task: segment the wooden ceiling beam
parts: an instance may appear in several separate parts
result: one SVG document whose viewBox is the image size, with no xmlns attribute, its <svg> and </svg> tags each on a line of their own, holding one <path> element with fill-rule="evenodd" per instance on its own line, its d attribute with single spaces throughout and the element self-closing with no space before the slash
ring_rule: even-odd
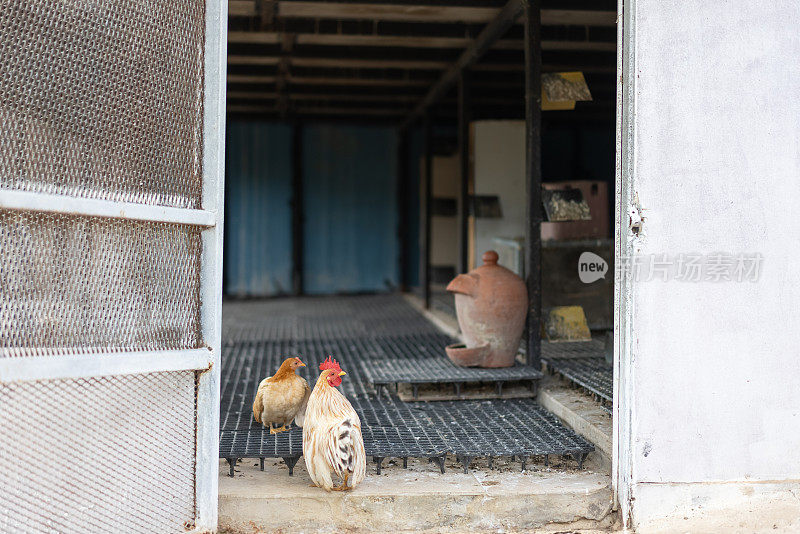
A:
<svg viewBox="0 0 800 534">
<path fill-rule="evenodd" d="M 450 48 L 459 49 L 468 47 L 474 40 L 469 38 L 400 36 L 383 35 L 343 34 L 322 34 L 303 33 L 295 35 L 295 44 L 299 46 L 307 45 L 330 46 L 341 46 L 403 48 L 424 48 L 443 49 Z M 617 47 L 615 42 L 546 40 L 541 42 L 543 50 L 572 51 L 614 51 Z M 232 31 L 228 34 L 228 42 L 240 44 L 280 44 L 282 40 L 282 34 L 277 32 L 258 32 Z M 491 49 L 506 50 L 522 50 L 524 42 L 520 39 L 500 39 L 493 45 Z"/>
<path fill-rule="evenodd" d="M 299 33 L 296 37 L 296 44 L 300 46 L 305 45 L 339 46 L 384 47 L 409 48 L 453 48 L 457 49 L 467 47 L 473 40 L 469 38 L 447 37 L 435 37 L 351 34 Z M 281 34 L 277 32 L 264 32 L 232 31 L 228 34 L 228 42 L 240 44 L 277 44 L 281 42 Z M 522 40 L 504 40 L 497 43 L 495 48 L 503 49 L 522 50 Z"/>
<path fill-rule="evenodd" d="M 499 10 L 495 8 L 473 7 L 457 7 L 426 5 L 375 4 L 361 3 L 357 4 L 310 1 L 293 1 L 289 2 L 279 2 L 278 12 L 281 17 L 288 18 L 341 19 L 355 20 L 360 19 L 387 21 L 457 22 L 470 23 L 484 23 L 493 20 Z"/>
<path fill-rule="evenodd" d="M 335 19 L 344 20 L 364 20 L 419 22 L 464 23 L 487 23 L 495 19 L 502 8 L 449 6 L 351 3 L 322 2 L 312 1 L 281 1 L 278 5 L 278 15 L 285 18 Z M 564 25 L 615 26 L 617 12 L 594 10 L 541 9 L 542 25 Z M 516 21 L 521 24 L 521 19 Z"/>
<path fill-rule="evenodd" d="M 235 17 L 239 16 L 244 17 L 254 17 L 257 13 L 255 0 L 228 0 L 228 12 L 229 16 Z"/>
<path fill-rule="evenodd" d="M 431 82 L 427 80 L 417 80 L 382 78 L 333 77 L 327 77 L 323 76 L 315 77 L 311 77 L 290 75 L 286 78 L 288 83 L 298 85 L 362 86 L 383 87 L 401 87 L 405 86 L 424 87 L 429 86 Z M 276 76 L 271 76 L 251 75 L 229 74 L 227 78 L 228 83 L 265 84 L 272 84 L 276 83 Z"/>
<path fill-rule="evenodd" d="M 400 116 L 406 113 L 406 110 L 397 107 L 383 108 L 346 108 L 328 107 L 300 106 L 289 110 L 293 114 L 328 115 L 344 115 L 394 117 Z M 280 110 L 276 106 L 264 105 L 240 104 L 229 104 L 227 107 L 227 113 L 273 113 L 278 114 Z"/>
<path fill-rule="evenodd" d="M 278 81 L 276 76 L 252 75 L 227 74 L 227 82 L 230 83 L 264 84 L 274 84 Z"/>
<path fill-rule="evenodd" d="M 282 34 L 277 32 L 266 32 L 244 31 L 228 31 L 228 43 L 257 44 L 281 44 L 283 39 Z"/>
<path fill-rule="evenodd" d="M 386 69 L 433 70 L 442 70 L 448 67 L 449 63 L 445 61 L 411 60 L 358 59 L 346 58 L 329 58 L 286 56 L 282 57 L 272 56 L 228 55 L 228 65 L 272 66 L 279 65 L 282 61 L 292 66 L 299 67 L 326 68 Z"/>
<path fill-rule="evenodd" d="M 418 97 L 408 95 L 386 94 L 365 94 L 365 95 L 349 93 L 344 94 L 326 93 L 290 93 L 288 96 L 290 100 L 295 101 L 313 100 L 345 102 L 399 102 L 408 103 L 417 101 Z M 242 91 L 228 91 L 227 96 L 228 100 L 239 100 L 243 99 L 260 100 L 276 100 L 279 96 L 276 92 Z"/>
<path fill-rule="evenodd" d="M 484 24 L 494 20 L 501 8 L 428 5 L 423 3 L 417 5 L 321 2 L 317 1 L 279 1 L 277 16 L 285 18 L 394 21 L 412 22 L 469 23 Z M 617 13 L 613 11 L 595 10 L 541 9 L 542 25 L 616 26 Z M 256 1 L 230 0 L 228 13 L 232 16 L 257 16 Z"/>
<path fill-rule="evenodd" d="M 516 20 L 521 16 L 524 10 L 524 0 L 510 0 L 491 22 L 487 24 L 472 44 L 464 50 L 457 60 L 444 72 L 439 80 L 431 87 L 426 95 L 400 125 L 404 129 L 425 113 L 428 107 L 444 96 L 452 87 L 464 70 L 474 65 L 491 47 L 496 41 L 503 37 Z"/>
<path fill-rule="evenodd" d="M 289 99 L 293 101 L 322 101 L 347 103 L 374 102 L 390 102 L 409 103 L 418 101 L 418 97 L 406 95 L 386 94 L 369 94 L 365 95 L 355 94 L 309 93 L 289 93 Z M 524 97 L 521 93 L 516 97 L 481 96 L 473 99 L 475 105 L 518 106 L 524 105 Z M 227 95 L 228 101 L 237 100 L 257 100 L 274 101 L 281 97 L 276 92 L 242 91 L 229 91 Z M 438 102 L 445 105 L 455 105 L 455 99 L 443 99 Z"/>
</svg>

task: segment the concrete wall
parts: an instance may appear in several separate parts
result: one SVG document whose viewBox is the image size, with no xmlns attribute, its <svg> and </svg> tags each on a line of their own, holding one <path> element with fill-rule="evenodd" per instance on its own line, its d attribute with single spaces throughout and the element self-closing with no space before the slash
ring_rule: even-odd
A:
<svg viewBox="0 0 800 534">
<path fill-rule="evenodd" d="M 631 471 L 634 521 L 644 532 L 673 520 L 678 528 L 704 516 L 731 521 L 740 532 L 747 520 L 764 529 L 800 518 L 800 502 L 790 491 L 800 492 L 800 342 L 800 282 L 800 216 L 800 4 L 793 0 L 769 2 L 730 2 L 637 0 L 625 3 L 634 23 L 626 44 L 636 63 L 628 79 L 633 91 L 627 104 L 634 133 L 622 162 L 630 165 L 630 202 L 638 198 L 644 220 L 640 236 L 626 235 L 636 254 L 723 253 L 764 255 L 758 282 L 631 281 L 625 320 L 630 327 L 631 397 Z M 760 506 L 773 501 L 785 503 L 794 518 L 778 517 Z M 693 526 L 704 531 L 709 522 Z"/>
</svg>

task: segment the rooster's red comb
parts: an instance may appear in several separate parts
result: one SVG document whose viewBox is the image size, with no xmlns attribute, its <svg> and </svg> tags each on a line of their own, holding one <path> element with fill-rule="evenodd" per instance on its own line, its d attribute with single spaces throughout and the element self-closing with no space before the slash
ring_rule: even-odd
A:
<svg viewBox="0 0 800 534">
<path fill-rule="evenodd" d="M 338 362 L 329 355 L 326 360 L 320 365 L 320 370 L 323 371 L 329 369 L 334 369 L 337 373 L 341 372 L 341 368 Z"/>
</svg>

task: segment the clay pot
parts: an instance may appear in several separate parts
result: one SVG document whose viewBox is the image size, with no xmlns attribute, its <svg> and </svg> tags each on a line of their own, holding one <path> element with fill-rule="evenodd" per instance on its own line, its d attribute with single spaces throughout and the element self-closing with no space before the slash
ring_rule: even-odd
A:
<svg viewBox="0 0 800 534">
<path fill-rule="evenodd" d="M 467 345 L 451 345 L 446 348 L 447 355 L 454 363 L 461 366 L 506 367 L 514 365 L 525 323 L 528 303 L 527 290 L 523 280 L 511 271 L 497 264 L 498 254 L 494 251 L 487 251 L 482 257 L 484 264 L 468 273 L 459 275 L 447 285 L 447 290 L 455 294 L 455 302 L 458 321 Z"/>
</svg>

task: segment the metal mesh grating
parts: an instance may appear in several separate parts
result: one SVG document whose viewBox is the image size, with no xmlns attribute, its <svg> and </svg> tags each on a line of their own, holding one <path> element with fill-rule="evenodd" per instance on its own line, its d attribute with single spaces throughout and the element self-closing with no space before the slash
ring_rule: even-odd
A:
<svg viewBox="0 0 800 534">
<path fill-rule="evenodd" d="M 449 453 L 461 458 L 466 469 L 471 458 L 484 457 L 518 456 L 523 459 L 530 456 L 571 455 L 579 464 L 594 447 L 533 401 L 528 399 L 508 400 L 414 403 L 410 404 L 388 397 L 375 399 L 352 399 L 351 401 L 361 420 L 366 454 L 378 459 L 378 470 L 382 458 L 397 457 L 437 458 L 443 470 L 443 456 Z M 272 436 L 251 420 L 247 425 L 223 430 L 220 439 L 220 456 L 232 462 L 238 458 L 283 458 L 291 469 L 302 454 L 302 429 L 294 427 L 288 432 Z"/>
<path fill-rule="evenodd" d="M 598 339 L 594 339 L 590 341 L 580 342 L 541 342 L 542 359 L 563 358 L 592 357 L 598 357 L 602 358 L 604 356 L 605 346 L 603 341 Z"/>
<path fill-rule="evenodd" d="M 517 455 L 582 454 L 595 450 L 592 445 L 562 424 L 558 419 L 530 399 L 509 400 L 440 402 L 426 404 L 425 409 L 431 419 L 444 435 L 453 454 L 470 457 Z"/>
<path fill-rule="evenodd" d="M 265 342 L 227 343 L 223 346 L 223 360 L 221 398 L 221 430 L 240 430 L 250 429 L 260 432 L 261 426 L 254 422 L 252 415 L 252 402 L 259 383 L 264 378 L 273 374 L 283 360 L 291 355 L 299 355 L 308 366 L 299 370 L 299 374 L 304 377 L 313 388 L 319 373 L 319 366 L 328 354 L 333 354 L 348 374 L 340 387 L 340 391 L 350 399 L 365 398 L 375 393 L 364 378 L 362 366 L 357 357 L 353 357 L 363 346 L 355 345 L 356 350 L 347 350 L 353 345 L 342 345 L 337 339 L 328 342 L 314 341 L 288 342 Z"/>
<path fill-rule="evenodd" d="M 447 443 L 431 423 L 425 412 L 389 398 L 380 399 L 350 399 L 361 420 L 365 447 L 367 455 L 382 457 L 421 457 L 440 456 L 446 453 L 448 449 Z M 289 431 L 274 435 L 264 432 L 261 425 L 256 423 L 251 416 L 250 425 L 242 425 L 238 428 L 223 427 L 220 440 L 220 458 L 299 458 L 302 454 L 302 429 L 294 425 Z"/>
<path fill-rule="evenodd" d="M 455 298 L 454 294 L 444 290 L 432 290 L 431 303 L 433 309 L 444 313 L 453 317 L 457 317 L 455 305 Z"/>
<path fill-rule="evenodd" d="M 302 454 L 302 429 L 295 426 L 288 431 L 273 435 L 263 431 L 261 425 L 254 423 L 251 428 L 246 428 L 231 430 L 222 430 L 220 438 L 220 458 L 299 458 Z"/>
<path fill-rule="evenodd" d="M 201 344 L 199 325 L 199 266 L 201 246 L 200 230 L 188 226 L 0 210 L 0 357 L 103 351 L 194 348 Z"/>
<path fill-rule="evenodd" d="M 235 341 L 260 340 L 327 340 L 344 338 L 371 337 L 382 334 L 391 335 L 425 332 L 437 332 L 434 327 L 400 297 L 387 295 L 340 298 L 323 297 L 319 298 L 279 299 L 262 301 L 229 303 L 223 310 L 223 334 L 226 340 Z"/>
<path fill-rule="evenodd" d="M 445 455 L 449 449 L 448 443 L 423 410 L 419 406 L 407 404 L 391 398 L 384 397 L 372 400 L 362 399 L 354 401 L 353 405 L 361 419 L 366 451 L 368 455 L 375 457 L 436 457 Z"/>
<path fill-rule="evenodd" d="M 231 344 L 258 342 L 265 353 L 278 354 L 262 368 L 274 370 L 288 353 L 311 357 L 332 354 L 358 370 L 351 380 L 355 393 L 363 396 L 374 393 L 372 385 L 382 386 L 399 383 L 426 384 L 484 382 L 535 381 L 542 377 L 541 372 L 533 367 L 522 365 L 500 369 L 463 368 L 452 364 L 446 356 L 444 347 L 456 341 L 437 330 L 429 321 L 401 298 L 389 295 L 341 298 L 278 299 L 256 302 L 229 303 L 225 308 L 223 316 L 223 336 Z M 276 352 L 271 345 L 279 342 L 282 349 Z"/>
<path fill-rule="evenodd" d="M 0 11 L 0 120 L 5 132 L 0 138 L 0 188 L 190 208 L 200 208 L 202 183 L 203 52 L 205 23 L 204 0 L 138 0 L 98 2 L 30 0 L 8 0 Z"/>
<path fill-rule="evenodd" d="M 579 358 L 551 358 L 546 360 L 549 369 L 558 373 L 569 381 L 593 394 L 609 404 L 613 401 L 613 368 L 601 357 L 581 357 Z"/>
<path fill-rule="evenodd" d="M 518 380 L 523 376 L 532 380 L 542 376 L 540 372 L 524 366 L 493 370 L 460 368 L 449 364 L 442 348 L 453 340 L 439 332 L 420 314 L 397 296 L 313 299 L 291 299 L 225 304 L 224 314 L 220 456 L 229 459 L 232 473 L 236 458 L 283 458 L 291 469 L 302 453 L 300 428 L 272 436 L 252 419 L 252 401 L 259 381 L 273 373 L 283 359 L 297 354 L 308 364 L 300 372 L 312 385 L 318 374 L 318 365 L 328 353 L 336 357 L 348 374 L 340 387 L 360 415 L 367 454 L 376 458 L 379 470 L 382 457 L 435 457 L 444 470 L 444 454 L 451 453 L 467 458 L 483 456 L 571 454 L 580 462 L 593 447 L 531 400 L 517 401 L 406 403 L 387 395 L 376 395 L 371 383 L 380 381 L 376 376 L 387 376 L 387 383 L 399 381 L 392 373 L 408 369 L 420 382 Z M 439 370 L 430 366 L 438 354 Z"/>
<path fill-rule="evenodd" d="M 194 522 L 195 450 L 195 375 L 193 370 L 139 375 L 0 384 L 0 488 L 0 532 L 181 532 Z"/>
<path fill-rule="evenodd" d="M 383 357 L 366 361 L 364 365 L 371 382 L 376 385 L 403 383 L 419 384 L 426 383 L 504 382 L 509 381 L 537 380 L 542 378 L 542 373 L 533 367 L 519 364 L 506 368 L 469 368 L 457 366 L 443 355 L 445 346 L 453 342 L 450 337 L 440 334 L 426 334 L 411 336 L 398 337 L 380 336 L 377 340 L 382 348 Z"/>
<path fill-rule="evenodd" d="M 559 374 L 567 380 L 582 388 L 602 401 L 609 403 L 613 402 L 613 367 L 607 363 L 604 356 L 606 349 L 604 341 L 599 338 L 584 342 L 542 343 L 542 357 L 551 373 L 554 372 Z"/>
</svg>

